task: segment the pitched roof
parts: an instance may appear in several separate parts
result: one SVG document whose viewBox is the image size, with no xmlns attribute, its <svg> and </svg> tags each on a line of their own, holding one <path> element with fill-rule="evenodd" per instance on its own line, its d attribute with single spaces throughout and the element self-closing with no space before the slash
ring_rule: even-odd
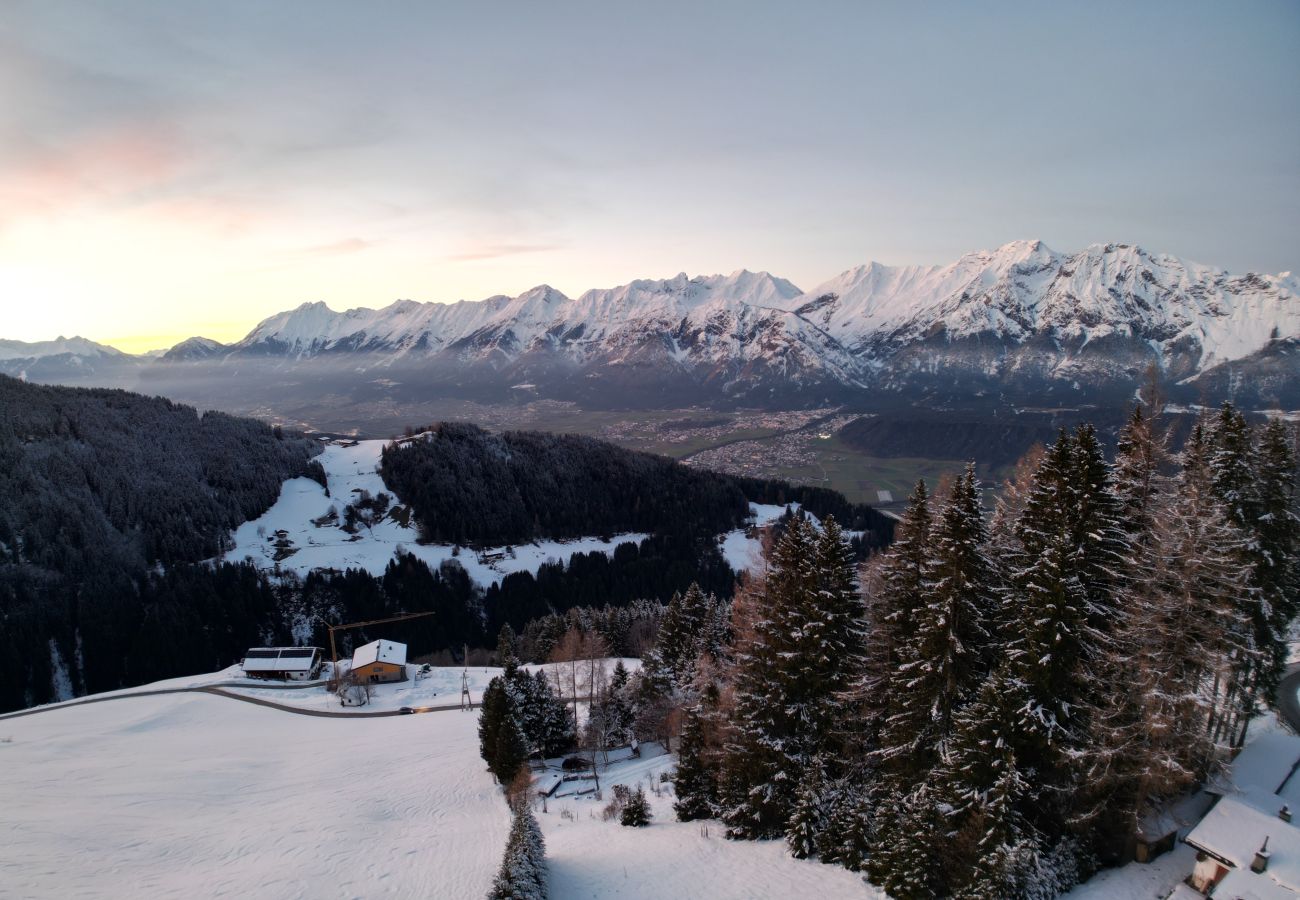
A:
<svg viewBox="0 0 1300 900">
<path fill-rule="evenodd" d="M 354 670 L 362 666 L 379 662 L 391 663 L 397 665 L 405 665 L 406 661 L 407 648 L 405 644 L 380 639 L 356 648 L 352 658 L 352 666 Z"/>
<path fill-rule="evenodd" d="M 1186 843 L 1215 857 L 1230 862 L 1241 875 L 1237 881 L 1260 885 L 1255 892 L 1261 897 L 1267 897 L 1275 884 L 1295 892 L 1300 892 L 1300 828 L 1284 821 L 1276 815 L 1233 797 L 1223 797 L 1187 836 Z M 1266 872 L 1260 874 L 1250 873 L 1250 864 L 1266 840 L 1270 856 Z M 1279 809 L 1283 802 L 1281 798 L 1275 798 Z"/>
<path fill-rule="evenodd" d="M 242 666 L 245 672 L 310 671 L 315 657 L 320 648 L 312 647 L 272 647 L 270 648 L 250 648 L 243 659 Z"/>
</svg>

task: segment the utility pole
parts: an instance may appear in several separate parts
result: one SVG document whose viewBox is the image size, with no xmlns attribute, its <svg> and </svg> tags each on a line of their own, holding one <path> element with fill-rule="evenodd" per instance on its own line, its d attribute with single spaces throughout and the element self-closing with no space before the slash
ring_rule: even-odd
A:
<svg viewBox="0 0 1300 900">
<path fill-rule="evenodd" d="M 468 659 L 468 647 L 467 644 L 462 647 L 464 652 L 463 659 L 463 665 L 461 699 L 461 710 L 464 711 L 472 710 L 473 706 L 468 683 L 468 673 L 467 669 Z"/>
</svg>

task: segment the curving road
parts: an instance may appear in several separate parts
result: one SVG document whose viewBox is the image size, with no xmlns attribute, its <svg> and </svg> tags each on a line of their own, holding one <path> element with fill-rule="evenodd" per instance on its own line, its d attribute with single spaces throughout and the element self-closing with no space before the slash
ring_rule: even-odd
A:
<svg viewBox="0 0 1300 900">
<path fill-rule="evenodd" d="M 204 693 L 306 716 L 337 718 L 371 718 L 404 715 L 399 709 L 362 712 L 336 712 L 298 707 L 227 690 L 225 688 L 278 690 L 315 688 L 324 682 L 314 682 L 294 685 L 256 685 L 240 684 L 210 685 L 139 691 L 108 696 L 90 697 L 8 713 L 0 715 L 0 720 L 15 718 L 82 705 L 153 696 L 189 693 Z M 462 709 L 461 703 L 434 706 L 423 706 L 418 708 L 421 713 Z M 469 708 L 476 708 L 480 703 L 471 703 Z"/>
<path fill-rule="evenodd" d="M 1279 684 L 1276 701 L 1279 715 L 1283 720 L 1293 731 L 1300 733 L 1300 664 L 1289 667 Z"/>
</svg>

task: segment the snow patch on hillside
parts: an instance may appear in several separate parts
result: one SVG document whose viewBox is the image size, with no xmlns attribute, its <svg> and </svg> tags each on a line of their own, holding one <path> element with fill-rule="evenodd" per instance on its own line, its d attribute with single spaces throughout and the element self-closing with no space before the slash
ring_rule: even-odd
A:
<svg viewBox="0 0 1300 900">
<path fill-rule="evenodd" d="M 247 559 L 260 568 L 304 575 L 313 570 L 356 568 L 379 576 L 400 551 L 416 556 L 434 568 L 451 559 L 463 567 L 477 584 L 486 588 L 513 572 L 535 572 L 548 560 L 568 561 L 574 554 L 598 551 L 611 554 L 620 543 L 641 543 L 648 535 L 628 532 L 605 540 L 593 537 L 564 541 L 544 541 L 478 551 L 462 548 L 457 556 L 453 545 L 419 545 L 414 521 L 406 527 L 388 516 L 372 526 L 358 524 L 356 535 L 342 529 L 345 508 L 365 494 L 375 497 L 384 492 L 392 496 L 376 470 L 385 441 L 331 442 L 317 459 L 326 472 L 329 493 L 313 480 L 301 477 L 284 482 L 276 502 L 265 514 L 238 527 L 232 535 L 233 547 L 222 558 L 232 563 Z"/>
</svg>

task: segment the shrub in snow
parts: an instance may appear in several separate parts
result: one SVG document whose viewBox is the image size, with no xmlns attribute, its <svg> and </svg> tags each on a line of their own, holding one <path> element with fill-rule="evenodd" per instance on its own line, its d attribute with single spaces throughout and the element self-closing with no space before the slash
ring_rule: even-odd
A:
<svg viewBox="0 0 1300 900">
<path fill-rule="evenodd" d="M 651 817 L 650 809 L 643 790 L 639 786 L 635 793 L 630 796 L 623 810 L 620 821 L 623 826 L 637 827 L 649 825 Z"/>
</svg>

